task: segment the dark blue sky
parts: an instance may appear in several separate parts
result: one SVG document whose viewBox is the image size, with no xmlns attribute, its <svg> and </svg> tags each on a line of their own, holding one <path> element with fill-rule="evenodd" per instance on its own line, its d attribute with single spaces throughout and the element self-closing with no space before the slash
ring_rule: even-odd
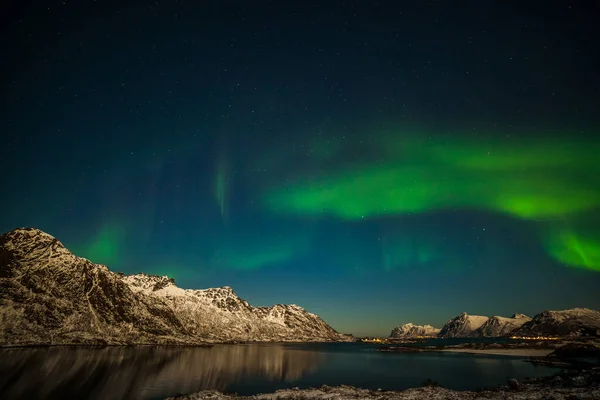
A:
<svg viewBox="0 0 600 400">
<path fill-rule="evenodd" d="M 0 220 L 1 232 L 20 226 L 35 226 L 59 238 L 72 251 L 117 271 L 169 274 L 185 289 L 228 285 L 252 304 L 297 303 L 346 333 L 383 335 L 405 322 L 439 325 L 462 311 L 476 314 L 505 315 L 579 306 L 600 308 L 600 162 L 596 160 L 600 117 L 599 36 L 592 9 L 570 2 L 512 2 L 472 1 L 459 8 L 448 2 L 324 2 L 319 2 L 177 1 L 122 2 L 77 0 L 16 3 L 2 17 L 2 69 L 0 166 L 4 205 Z"/>
</svg>

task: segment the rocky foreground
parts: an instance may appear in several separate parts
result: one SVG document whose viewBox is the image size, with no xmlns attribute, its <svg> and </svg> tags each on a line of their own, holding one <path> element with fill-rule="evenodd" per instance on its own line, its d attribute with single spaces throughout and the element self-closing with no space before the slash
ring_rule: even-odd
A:
<svg viewBox="0 0 600 400">
<path fill-rule="evenodd" d="M 348 386 L 331 387 L 323 386 L 319 388 L 301 389 L 290 389 L 280 390 L 273 393 L 250 396 L 241 396 L 229 395 L 214 391 L 202 391 L 191 395 L 169 398 L 168 400 L 261 400 L 307 399 L 340 400 L 350 399 L 355 400 L 361 399 L 370 400 L 406 400 L 429 399 L 440 400 L 445 399 L 468 400 L 475 399 L 538 400 L 557 400 L 566 399 L 573 400 L 600 399 L 600 368 L 596 368 L 582 371 L 568 370 L 552 377 L 527 379 L 520 382 L 511 378 L 507 385 L 499 388 L 479 391 L 459 391 L 442 388 L 430 384 L 424 387 L 398 391 L 367 390 Z"/>
</svg>

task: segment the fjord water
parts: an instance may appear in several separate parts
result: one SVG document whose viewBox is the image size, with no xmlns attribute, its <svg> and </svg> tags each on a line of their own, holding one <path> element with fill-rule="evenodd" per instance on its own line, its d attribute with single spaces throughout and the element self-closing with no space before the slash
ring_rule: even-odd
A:
<svg viewBox="0 0 600 400">
<path fill-rule="evenodd" d="M 384 353 L 374 350 L 379 346 L 356 343 L 333 343 L 329 344 L 256 344 L 216 345 L 211 348 L 177 347 L 134 347 L 70 348 L 62 347 L 7 349 L 0 350 L 0 399 L 162 399 L 169 396 L 210 389 L 247 395 L 268 392 L 283 388 L 346 384 L 365 388 L 391 390 L 421 386 L 426 379 L 431 379 L 446 387 L 458 389 L 475 389 L 505 384 L 507 379 L 551 375 L 556 369 L 531 365 L 522 358 L 450 353 L 418 353 L 400 354 Z"/>
</svg>

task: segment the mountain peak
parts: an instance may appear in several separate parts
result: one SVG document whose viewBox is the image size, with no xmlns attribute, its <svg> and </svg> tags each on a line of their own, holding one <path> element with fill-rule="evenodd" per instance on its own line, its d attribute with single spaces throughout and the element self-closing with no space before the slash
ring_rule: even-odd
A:
<svg viewBox="0 0 600 400">
<path fill-rule="evenodd" d="M 469 337 L 472 333 L 483 325 L 489 318 L 485 316 L 470 315 L 463 311 L 461 314 L 447 322 L 442 328 L 439 334 L 440 337 Z"/>
<path fill-rule="evenodd" d="M 476 330 L 470 336 L 479 337 L 497 337 L 504 336 L 510 333 L 532 319 L 523 314 L 515 313 L 512 317 L 508 318 L 500 316 L 494 316 L 490 318 Z"/>
<path fill-rule="evenodd" d="M 122 280 L 132 287 L 147 291 L 149 290 L 154 291 L 160 290 L 165 288 L 169 286 L 175 286 L 175 282 L 174 278 L 170 278 L 167 276 L 154 275 L 142 273 L 124 276 L 123 275 Z"/>
<path fill-rule="evenodd" d="M 213 297 L 215 296 L 220 297 L 231 297 L 238 298 L 238 297 L 234 290 L 229 286 L 222 286 L 220 287 L 204 289 L 201 290 L 205 292 Z"/>
<path fill-rule="evenodd" d="M 390 335 L 391 338 L 421 337 L 425 336 L 430 337 L 436 336 L 441 330 L 436 328 L 430 325 L 426 325 L 420 326 L 410 322 L 393 329 Z"/>
<path fill-rule="evenodd" d="M 43 231 L 37 228 L 29 227 L 18 227 L 4 234 L 10 236 L 16 234 L 26 234 L 32 236 L 38 236 L 36 235 L 46 236 L 50 237 L 54 239 L 54 237 Z"/>
<path fill-rule="evenodd" d="M 54 237 L 38 229 L 25 227 L 15 229 L 0 236 L 0 252 L 3 263 L 0 263 L 0 276 L 5 277 L 11 277 L 17 275 L 23 275 L 24 271 L 21 269 L 27 267 L 27 274 L 33 274 L 39 269 L 51 262 L 63 272 L 67 273 L 73 270 L 75 264 L 84 260 L 75 256 L 59 241 Z"/>
<path fill-rule="evenodd" d="M 14 246 L 19 246 L 28 242 L 31 243 L 35 242 L 40 243 L 55 243 L 56 245 L 64 248 L 63 244 L 51 235 L 39 229 L 28 227 L 19 227 L 0 236 L 0 243 L 13 243 Z"/>
</svg>

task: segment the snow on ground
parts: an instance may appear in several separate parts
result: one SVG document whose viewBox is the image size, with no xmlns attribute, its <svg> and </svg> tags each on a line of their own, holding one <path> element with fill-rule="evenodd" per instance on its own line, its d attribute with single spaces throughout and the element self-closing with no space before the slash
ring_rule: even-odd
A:
<svg viewBox="0 0 600 400">
<path fill-rule="evenodd" d="M 465 400 L 488 399 L 519 400 L 566 400 L 570 399 L 589 400 L 600 398 L 600 389 L 587 387 L 551 388 L 535 388 L 521 390 L 517 389 L 489 390 L 477 392 L 463 391 L 458 391 L 437 387 L 426 387 L 410 389 L 402 391 L 375 391 L 345 386 L 333 387 L 325 387 L 300 390 L 296 389 L 286 389 L 267 394 L 261 394 L 254 396 L 240 397 L 228 395 L 215 391 L 204 391 L 185 396 L 170 398 L 166 400 L 290 400 L 420 400 L 428 399 L 435 400 Z"/>
</svg>

